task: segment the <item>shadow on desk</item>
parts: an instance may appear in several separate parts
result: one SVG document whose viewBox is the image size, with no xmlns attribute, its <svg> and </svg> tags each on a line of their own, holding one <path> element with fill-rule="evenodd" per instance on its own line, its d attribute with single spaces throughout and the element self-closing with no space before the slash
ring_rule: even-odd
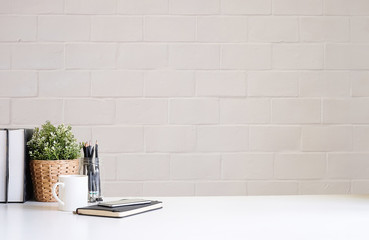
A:
<svg viewBox="0 0 369 240">
<path fill-rule="evenodd" d="M 42 202 L 28 201 L 27 204 L 23 204 L 23 208 L 26 209 L 38 211 L 58 211 L 58 207 L 57 203 L 46 203 L 46 204 Z"/>
</svg>

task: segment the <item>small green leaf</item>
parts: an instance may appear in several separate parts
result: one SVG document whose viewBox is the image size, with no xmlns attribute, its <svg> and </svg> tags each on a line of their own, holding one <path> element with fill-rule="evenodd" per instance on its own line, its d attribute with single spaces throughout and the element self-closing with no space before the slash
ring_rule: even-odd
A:
<svg viewBox="0 0 369 240">
<path fill-rule="evenodd" d="M 36 127 L 33 134 L 32 139 L 26 143 L 29 148 L 29 152 L 31 159 L 36 160 L 60 160 L 75 159 L 79 157 L 82 146 L 77 141 L 74 136 L 72 132 L 72 128 L 70 125 L 66 126 L 63 124 L 58 125 L 60 126 L 55 126 L 50 123 L 50 121 L 46 121 L 46 123 L 41 126 L 41 128 Z"/>
</svg>

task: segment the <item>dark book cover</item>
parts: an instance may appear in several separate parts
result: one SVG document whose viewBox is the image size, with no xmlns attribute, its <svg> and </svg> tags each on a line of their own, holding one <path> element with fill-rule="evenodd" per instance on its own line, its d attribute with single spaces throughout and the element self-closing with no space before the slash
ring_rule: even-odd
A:
<svg viewBox="0 0 369 240">
<path fill-rule="evenodd" d="M 25 139 L 25 170 L 24 187 L 24 191 L 23 202 L 25 202 L 33 198 L 33 187 L 30 170 L 30 163 L 29 146 L 28 148 L 27 143 L 30 139 L 31 140 L 33 133 L 33 129 L 25 129 L 25 135 L 24 133 Z"/>
</svg>

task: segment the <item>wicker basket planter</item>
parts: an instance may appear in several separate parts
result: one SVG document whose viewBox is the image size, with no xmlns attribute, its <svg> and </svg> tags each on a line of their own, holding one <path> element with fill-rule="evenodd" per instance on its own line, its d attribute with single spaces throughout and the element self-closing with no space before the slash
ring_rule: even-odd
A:
<svg viewBox="0 0 369 240">
<path fill-rule="evenodd" d="M 73 175 L 79 173 L 79 159 L 73 160 L 30 160 L 30 169 L 33 186 L 34 196 L 36 201 L 47 202 L 56 202 L 56 199 L 52 195 L 52 187 L 58 180 L 58 175 Z"/>
</svg>

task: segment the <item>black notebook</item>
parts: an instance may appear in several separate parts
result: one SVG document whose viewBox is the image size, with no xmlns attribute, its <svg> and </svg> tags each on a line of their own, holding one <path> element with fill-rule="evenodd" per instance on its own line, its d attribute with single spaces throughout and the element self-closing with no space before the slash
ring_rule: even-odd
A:
<svg viewBox="0 0 369 240">
<path fill-rule="evenodd" d="M 138 214 L 141 213 L 154 210 L 159 209 L 163 207 L 162 202 L 158 201 L 152 201 L 149 203 L 145 204 L 135 205 L 116 207 L 113 208 L 109 207 L 95 205 L 79 208 L 76 209 L 76 213 L 82 215 L 100 216 L 107 217 L 111 217 L 120 218 Z"/>
</svg>

